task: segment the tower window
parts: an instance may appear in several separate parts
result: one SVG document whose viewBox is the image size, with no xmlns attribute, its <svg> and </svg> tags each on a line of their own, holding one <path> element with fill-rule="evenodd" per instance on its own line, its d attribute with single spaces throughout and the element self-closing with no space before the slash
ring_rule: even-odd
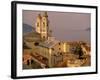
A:
<svg viewBox="0 0 100 80">
<path fill-rule="evenodd" d="M 45 22 L 43 22 L 43 26 L 45 27 Z"/>
<path fill-rule="evenodd" d="M 54 48 L 51 49 L 54 51 Z"/>
<path fill-rule="evenodd" d="M 45 36 L 42 37 L 45 38 Z"/>
<path fill-rule="evenodd" d="M 39 27 L 39 23 L 37 23 L 37 27 Z"/>
<path fill-rule="evenodd" d="M 35 42 L 34 45 L 37 46 L 40 44 L 37 42 Z"/>
<path fill-rule="evenodd" d="M 61 43 L 58 44 L 61 45 Z"/>
</svg>

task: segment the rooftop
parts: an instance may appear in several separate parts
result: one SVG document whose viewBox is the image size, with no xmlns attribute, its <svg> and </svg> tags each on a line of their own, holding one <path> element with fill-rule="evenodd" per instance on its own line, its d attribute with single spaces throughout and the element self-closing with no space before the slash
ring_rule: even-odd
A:
<svg viewBox="0 0 100 80">
<path fill-rule="evenodd" d="M 54 39 L 54 37 L 51 37 L 51 38 L 39 44 L 39 46 L 46 47 L 47 48 L 51 48 L 58 43 L 59 43 L 59 41 Z"/>
</svg>

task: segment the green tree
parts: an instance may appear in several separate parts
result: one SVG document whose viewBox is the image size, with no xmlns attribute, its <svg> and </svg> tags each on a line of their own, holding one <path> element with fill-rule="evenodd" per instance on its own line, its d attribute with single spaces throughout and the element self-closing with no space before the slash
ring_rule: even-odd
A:
<svg viewBox="0 0 100 80">
<path fill-rule="evenodd" d="M 79 58 L 82 58 L 83 54 L 83 53 L 82 49 L 80 45 L 78 45 L 77 47 L 76 45 L 75 53 L 79 55 Z"/>
</svg>

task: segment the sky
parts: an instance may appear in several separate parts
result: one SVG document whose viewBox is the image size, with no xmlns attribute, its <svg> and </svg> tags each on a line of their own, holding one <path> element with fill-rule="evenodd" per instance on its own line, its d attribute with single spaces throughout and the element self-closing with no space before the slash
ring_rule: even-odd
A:
<svg viewBox="0 0 100 80">
<path fill-rule="evenodd" d="M 91 22 L 90 24 L 91 18 L 91 14 L 89 13 L 82 13 L 66 12 L 55 12 L 49 11 L 47 12 L 49 21 L 49 27 L 51 31 L 52 29 L 52 34 L 57 40 L 66 41 L 78 41 L 82 40 L 80 41 L 85 41 L 89 43 L 90 43 L 90 35 L 91 37 L 90 32 Z M 26 24 L 27 24 L 35 28 L 37 26 L 35 26 L 37 15 L 39 14 L 43 15 L 44 11 L 35 11 L 27 10 L 23 10 L 23 15 L 22 13 L 23 17 L 23 23 Z"/>
</svg>

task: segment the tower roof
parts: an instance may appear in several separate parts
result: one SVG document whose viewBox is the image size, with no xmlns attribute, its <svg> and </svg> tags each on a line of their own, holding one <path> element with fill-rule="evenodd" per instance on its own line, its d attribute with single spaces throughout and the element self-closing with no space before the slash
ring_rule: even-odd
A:
<svg viewBox="0 0 100 80">
<path fill-rule="evenodd" d="M 48 15 L 46 11 L 45 11 L 43 15 L 43 16 L 48 17 Z"/>
<path fill-rule="evenodd" d="M 36 17 L 41 18 L 41 14 L 37 14 L 39 15 Z"/>
</svg>

